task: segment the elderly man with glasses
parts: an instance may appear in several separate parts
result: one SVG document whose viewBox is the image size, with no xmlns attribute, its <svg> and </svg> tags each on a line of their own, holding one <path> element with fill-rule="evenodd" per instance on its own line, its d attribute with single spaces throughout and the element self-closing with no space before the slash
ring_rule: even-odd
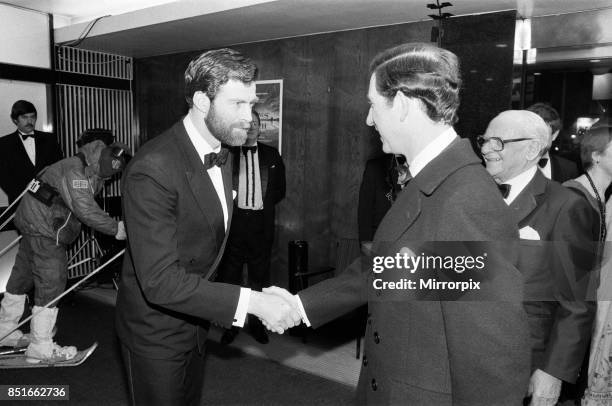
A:
<svg viewBox="0 0 612 406">
<path fill-rule="evenodd" d="M 484 135 L 477 138 L 488 171 L 499 185 L 505 200 L 514 213 L 521 239 L 519 254 L 519 269 L 525 277 L 525 309 L 528 315 L 532 340 L 532 373 L 527 393 L 531 398 L 531 405 L 555 405 L 561 393 L 562 382 L 575 383 L 589 342 L 596 303 L 587 300 L 587 291 L 594 272 L 596 230 L 599 225 L 598 216 L 586 200 L 574 192 L 546 178 L 538 169 L 537 163 L 549 144 L 550 131 L 546 124 L 537 114 L 523 110 L 502 112 L 491 121 Z"/>
</svg>

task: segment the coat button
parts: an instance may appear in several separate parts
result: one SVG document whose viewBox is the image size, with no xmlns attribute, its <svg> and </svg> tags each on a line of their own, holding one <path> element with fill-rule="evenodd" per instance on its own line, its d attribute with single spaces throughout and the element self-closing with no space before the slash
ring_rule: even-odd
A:
<svg viewBox="0 0 612 406">
<path fill-rule="evenodd" d="M 368 364 L 368 360 L 366 356 L 364 354 L 362 363 L 365 368 Z"/>
<path fill-rule="evenodd" d="M 377 344 L 381 343 L 380 342 L 380 337 L 378 333 L 379 332 L 374 332 L 374 342 Z"/>
<path fill-rule="evenodd" d="M 378 386 L 377 387 L 377 383 L 375 379 L 372 379 L 371 384 L 372 390 L 375 391 L 376 391 Z"/>
</svg>

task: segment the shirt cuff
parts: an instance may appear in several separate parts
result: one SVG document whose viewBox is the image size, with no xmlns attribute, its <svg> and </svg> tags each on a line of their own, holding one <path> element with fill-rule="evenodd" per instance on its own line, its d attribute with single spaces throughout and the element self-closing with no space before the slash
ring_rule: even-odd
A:
<svg viewBox="0 0 612 406">
<path fill-rule="evenodd" d="M 295 295 L 295 296 L 297 300 L 298 306 L 302 320 L 307 327 L 311 327 L 311 323 L 309 321 L 304 308 L 301 300 L 299 297 L 299 295 Z"/>
<path fill-rule="evenodd" d="M 249 304 L 251 293 L 251 289 L 247 288 L 241 288 L 237 307 L 232 325 L 238 327 L 243 327 L 246 319 Z"/>
</svg>

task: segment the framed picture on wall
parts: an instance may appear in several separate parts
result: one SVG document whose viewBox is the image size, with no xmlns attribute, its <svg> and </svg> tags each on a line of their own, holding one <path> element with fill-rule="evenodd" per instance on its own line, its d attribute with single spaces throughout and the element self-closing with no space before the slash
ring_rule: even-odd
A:
<svg viewBox="0 0 612 406">
<path fill-rule="evenodd" d="M 258 141 L 264 143 L 277 149 L 282 155 L 282 109 L 283 79 L 278 79 L 274 80 L 261 80 L 255 82 L 256 88 L 256 93 L 260 101 L 253 108 L 258 112 L 260 117 L 260 136 Z"/>
</svg>

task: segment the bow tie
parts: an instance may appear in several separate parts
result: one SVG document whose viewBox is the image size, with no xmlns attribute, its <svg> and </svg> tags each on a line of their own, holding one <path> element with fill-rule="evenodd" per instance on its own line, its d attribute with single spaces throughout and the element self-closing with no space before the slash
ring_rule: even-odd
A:
<svg viewBox="0 0 612 406">
<path fill-rule="evenodd" d="M 34 133 L 30 134 L 26 134 L 20 133 L 21 136 L 24 141 L 29 137 L 32 137 L 34 140 L 35 136 Z"/>
<path fill-rule="evenodd" d="M 511 186 L 510 184 L 499 184 L 497 185 L 504 199 L 507 198 L 510 192 Z"/>
<path fill-rule="evenodd" d="M 549 160 L 548 158 L 543 157 L 538 161 L 538 165 L 540 168 L 544 168 L 547 164 Z"/>
<path fill-rule="evenodd" d="M 256 145 L 254 146 L 243 146 L 241 147 L 244 154 L 245 152 L 245 155 L 247 151 L 251 151 L 253 153 L 257 151 L 257 147 Z"/>
<path fill-rule="evenodd" d="M 222 166 L 226 163 L 229 151 L 227 148 L 221 148 L 220 152 L 218 153 L 213 152 L 209 153 L 204 156 L 204 164 L 206 171 L 214 166 Z"/>
</svg>

